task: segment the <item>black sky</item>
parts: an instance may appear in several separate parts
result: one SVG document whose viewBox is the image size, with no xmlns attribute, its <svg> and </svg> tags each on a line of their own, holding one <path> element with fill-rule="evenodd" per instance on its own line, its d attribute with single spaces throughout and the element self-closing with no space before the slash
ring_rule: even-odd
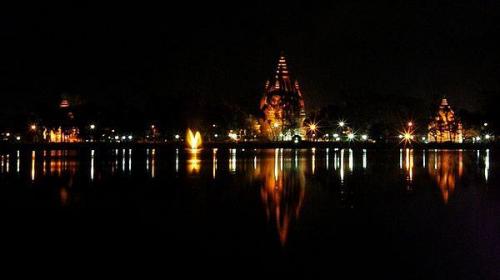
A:
<svg viewBox="0 0 500 280">
<path fill-rule="evenodd" d="M 500 9 L 498 1 L 406 1 L 399 3 L 375 3 L 371 1 L 332 1 L 322 4 L 305 1 L 289 1 L 278 3 L 252 1 L 230 4 L 188 2 L 181 4 L 167 3 L 157 7 L 83 5 L 79 6 L 47 6 L 6 8 L 0 12 L 0 34 L 2 49 L 0 56 L 0 92 L 12 110 L 35 110 L 25 103 L 38 104 L 57 99 L 63 94 L 79 95 L 85 100 L 146 111 L 150 103 L 160 104 L 184 98 L 195 99 L 200 103 L 223 100 L 236 103 L 250 111 L 261 95 L 265 80 L 271 78 L 280 50 L 287 54 L 292 75 L 301 82 L 309 108 L 318 108 L 322 105 L 341 101 L 348 92 L 386 92 L 400 96 L 435 97 L 446 95 L 458 105 L 474 110 L 478 109 L 473 97 L 480 91 L 498 91 L 500 72 Z"/>
</svg>

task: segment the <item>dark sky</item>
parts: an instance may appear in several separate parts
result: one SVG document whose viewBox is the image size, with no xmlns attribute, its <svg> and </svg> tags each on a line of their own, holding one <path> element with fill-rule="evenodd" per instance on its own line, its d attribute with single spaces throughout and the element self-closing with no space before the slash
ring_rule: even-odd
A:
<svg viewBox="0 0 500 280">
<path fill-rule="evenodd" d="M 498 90 L 500 73 L 500 9 L 498 1 L 456 1 L 403 1 L 398 4 L 377 4 L 372 1 L 332 1 L 323 5 L 310 1 L 289 1 L 278 3 L 251 1 L 232 4 L 199 3 L 186 1 L 182 5 L 170 3 L 155 7 L 85 5 L 79 6 L 50 6 L 5 8 L 0 11 L 0 91 L 5 102 L 11 103 L 13 108 L 26 106 L 26 100 L 41 102 L 58 98 L 62 94 L 76 94 L 85 99 L 126 106 L 147 106 L 148 102 L 167 102 L 170 98 L 197 97 L 200 103 L 224 100 L 235 102 L 248 109 L 260 97 L 265 80 L 271 78 L 280 50 L 287 54 L 292 75 L 301 82 L 309 109 L 346 98 L 343 94 L 350 91 L 371 92 L 388 92 L 404 96 L 432 97 L 446 95 L 460 106 L 475 108 L 474 95 L 480 90 Z"/>
</svg>

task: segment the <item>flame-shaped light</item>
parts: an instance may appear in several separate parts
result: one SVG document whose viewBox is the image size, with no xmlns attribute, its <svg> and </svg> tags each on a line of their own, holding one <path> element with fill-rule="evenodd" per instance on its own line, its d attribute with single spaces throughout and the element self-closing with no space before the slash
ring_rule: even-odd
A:
<svg viewBox="0 0 500 280">
<path fill-rule="evenodd" d="M 198 130 L 194 135 L 193 133 L 189 128 L 187 131 L 187 137 L 186 137 L 188 148 L 190 148 L 193 150 L 199 149 L 201 146 L 202 142 L 201 135 Z"/>
</svg>

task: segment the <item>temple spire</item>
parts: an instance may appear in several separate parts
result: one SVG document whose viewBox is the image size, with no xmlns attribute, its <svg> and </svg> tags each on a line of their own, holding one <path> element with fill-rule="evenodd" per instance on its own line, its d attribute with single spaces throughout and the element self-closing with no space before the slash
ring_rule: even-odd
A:
<svg viewBox="0 0 500 280">
<path fill-rule="evenodd" d="M 290 91 L 292 90 L 292 86 L 290 80 L 287 64 L 286 58 L 283 51 L 281 54 L 279 58 L 275 77 L 275 89 L 283 89 L 286 91 Z"/>
</svg>

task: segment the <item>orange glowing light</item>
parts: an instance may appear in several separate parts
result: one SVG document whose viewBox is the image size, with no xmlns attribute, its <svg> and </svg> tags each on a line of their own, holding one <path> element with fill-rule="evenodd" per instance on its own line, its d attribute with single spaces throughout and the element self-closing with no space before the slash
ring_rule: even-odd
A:
<svg viewBox="0 0 500 280">
<path fill-rule="evenodd" d="M 407 144 L 411 143 L 414 139 L 414 131 L 410 129 L 406 129 L 400 134 L 399 139 L 400 137 L 402 143 L 403 141 L 406 145 Z"/>
<path fill-rule="evenodd" d="M 307 127 L 307 128 L 310 132 L 315 133 L 319 128 L 318 124 L 314 122 L 312 122 L 308 124 Z"/>
<path fill-rule="evenodd" d="M 197 132 L 193 134 L 193 133 L 189 128 L 187 131 L 187 136 L 186 138 L 188 147 L 194 150 L 198 149 L 201 147 L 202 141 L 201 135 L 198 130 Z"/>
</svg>

